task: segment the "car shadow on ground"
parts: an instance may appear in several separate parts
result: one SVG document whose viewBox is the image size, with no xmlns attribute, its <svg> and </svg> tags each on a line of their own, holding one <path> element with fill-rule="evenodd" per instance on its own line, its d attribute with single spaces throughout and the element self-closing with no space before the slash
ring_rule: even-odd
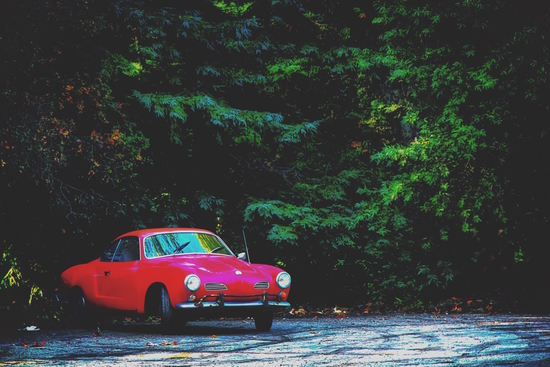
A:
<svg viewBox="0 0 550 367">
<path fill-rule="evenodd" d="M 173 330 L 167 331 L 163 330 L 159 323 L 146 323 L 140 322 L 118 323 L 106 322 L 97 324 L 100 331 L 125 332 L 135 334 L 166 335 L 206 336 L 219 335 L 240 335 L 257 334 L 261 333 L 256 330 L 253 321 L 249 320 L 222 320 L 220 321 L 192 321 L 183 326 L 178 327 Z"/>
</svg>

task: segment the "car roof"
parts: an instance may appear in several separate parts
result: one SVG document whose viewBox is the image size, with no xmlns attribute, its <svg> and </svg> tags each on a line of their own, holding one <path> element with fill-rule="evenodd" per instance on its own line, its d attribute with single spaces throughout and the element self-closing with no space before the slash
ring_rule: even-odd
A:
<svg viewBox="0 0 550 367">
<path fill-rule="evenodd" d="M 136 236 L 141 238 L 146 237 L 150 235 L 162 233 L 187 232 L 197 232 L 211 234 L 215 234 L 210 231 L 202 229 L 196 228 L 181 228 L 149 228 L 136 230 L 125 233 L 117 237 L 115 240 L 117 240 L 123 237 L 132 236 Z"/>
</svg>

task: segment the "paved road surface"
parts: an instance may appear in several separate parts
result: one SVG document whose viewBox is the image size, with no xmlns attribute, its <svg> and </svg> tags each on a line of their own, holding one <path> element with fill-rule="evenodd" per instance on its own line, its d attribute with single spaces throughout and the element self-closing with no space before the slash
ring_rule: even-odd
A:
<svg viewBox="0 0 550 367">
<path fill-rule="evenodd" d="M 34 332 L 20 331 L 15 334 L 0 335 L 0 365 L 93 366 L 249 366 L 516 366 L 550 366 L 550 317 L 520 316 L 448 315 L 387 315 L 341 318 L 314 318 L 276 320 L 271 333 L 257 333 L 251 320 L 190 322 L 180 333 L 173 335 L 162 334 L 156 325 L 128 325 L 101 329 L 99 336 L 93 336 L 94 330 L 70 329 L 42 330 Z"/>
</svg>

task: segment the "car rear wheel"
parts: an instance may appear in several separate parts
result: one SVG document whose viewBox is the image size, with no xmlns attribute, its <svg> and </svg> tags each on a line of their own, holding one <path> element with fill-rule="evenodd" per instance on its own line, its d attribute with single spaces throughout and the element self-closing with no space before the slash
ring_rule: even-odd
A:
<svg viewBox="0 0 550 367">
<path fill-rule="evenodd" d="M 271 312 L 264 312 L 257 314 L 254 318 L 255 325 L 257 330 L 263 332 L 270 331 L 271 327 L 272 327 L 273 317 L 273 313 Z"/>
<path fill-rule="evenodd" d="M 70 293 L 69 304 L 69 311 L 75 326 L 80 327 L 86 326 L 89 322 L 90 318 L 89 312 L 83 292 L 81 289 L 75 289 Z"/>
</svg>

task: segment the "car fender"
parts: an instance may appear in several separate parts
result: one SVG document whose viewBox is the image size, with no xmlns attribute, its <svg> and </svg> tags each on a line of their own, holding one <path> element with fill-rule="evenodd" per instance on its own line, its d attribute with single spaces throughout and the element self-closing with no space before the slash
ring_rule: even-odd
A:
<svg viewBox="0 0 550 367">
<path fill-rule="evenodd" d="M 281 272 L 285 272 L 284 270 L 277 267 L 271 265 L 261 264 L 254 264 L 255 268 L 259 271 L 263 273 L 266 277 L 270 278 L 272 284 L 276 287 L 281 291 L 286 291 L 284 292 L 288 295 L 291 285 L 288 288 L 284 289 L 279 287 L 276 281 L 277 277 Z M 286 300 L 286 297 L 283 299 Z"/>
<path fill-rule="evenodd" d="M 151 266 L 144 266 L 139 272 L 137 279 L 137 313 L 145 313 L 145 303 L 147 292 L 153 284 L 161 284 L 165 286 L 168 292 L 172 306 L 174 307 L 179 299 L 188 297 L 189 291 L 185 288 L 184 281 L 187 275 L 196 273 L 195 269 L 184 267 L 166 262 L 161 262 Z"/>
<path fill-rule="evenodd" d="M 78 286 L 82 290 L 86 299 L 92 303 L 95 303 L 96 297 L 95 286 L 92 275 L 91 263 L 87 263 L 74 266 L 64 271 L 61 275 L 63 286 L 66 289 L 67 297 L 71 290 Z"/>
</svg>

